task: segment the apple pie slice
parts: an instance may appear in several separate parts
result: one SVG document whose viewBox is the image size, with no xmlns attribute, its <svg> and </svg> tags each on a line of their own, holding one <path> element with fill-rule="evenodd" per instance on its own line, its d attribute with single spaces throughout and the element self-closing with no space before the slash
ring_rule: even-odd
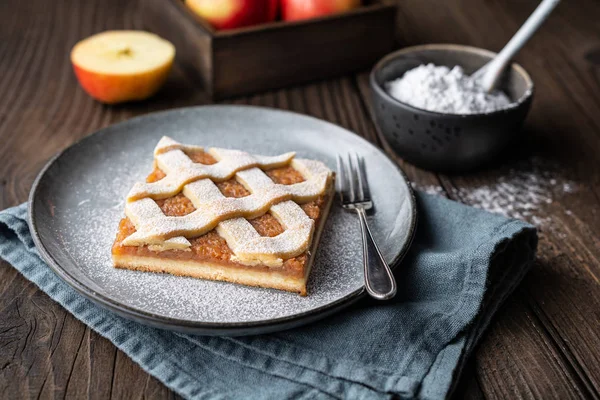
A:
<svg viewBox="0 0 600 400">
<path fill-rule="evenodd" d="M 125 210 L 126 218 L 121 220 L 112 250 L 112 255 L 115 267 L 232 282 L 240 284 L 278 289 L 306 294 L 306 284 L 319 240 L 332 201 L 334 174 L 322 162 L 295 158 L 295 152 L 270 157 L 254 155 L 241 151 L 216 148 L 205 150 L 200 147 L 181 144 L 168 137 L 163 137 L 154 150 L 154 169 L 144 183 L 136 183 L 128 195 Z"/>
</svg>

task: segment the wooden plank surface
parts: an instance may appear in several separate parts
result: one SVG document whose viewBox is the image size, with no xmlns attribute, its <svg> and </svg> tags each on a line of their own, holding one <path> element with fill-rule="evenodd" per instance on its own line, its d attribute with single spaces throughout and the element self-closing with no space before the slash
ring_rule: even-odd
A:
<svg viewBox="0 0 600 400">
<path fill-rule="evenodd" d="M 527 219 L 541 228 L 540 254 L 532 271 L 499 314 L 469 362 L 457 389 L 456 398 L 600 398 L 600 166 L 597 155 L 600 149 L 600 3 L 594 0 L 574 0 L 561 3 L 541 32 L 532 39 L 518 59 L 534 78 L 537 94 L 520 144 L 509 151 L 503 164 L 481 172 L 457 176 L 438 175 L 418 169 L 395 157 L 418 188 L 483 208 Z M 79 39 L 104 29 L 143 28 L 139 9 L 141 0 L 124 2 L 114 0 L 78 1 L 8 0 L 0 2 L 0 195 L 0 209 L 24 202 L 34 177 L 47 159 L 79 138 L 109 124 L 155 110 L 207 103 L 206 95 L 195 89 L 195 83 L 177 65 L 164 90 L 154 100 L 132 105 L 105 107 L 93 101 L 78 88 L 69 63 L 68 52 Z M 177 398 L 102 337 L 86 328 L 4 262 L 0 264 L 0 391 L 4 398 Z M 438 42 L 456 42 L 498 50 L 537 5 L 535 0 L 480 1 L 402 0 L 397 20 L 397 38 L 402 45 Z M 371 119 L 367 73 L 236 99 L 229 102 L 282 108 L 308 114 L 342 125 L 388 150 Z"/>
</svg>

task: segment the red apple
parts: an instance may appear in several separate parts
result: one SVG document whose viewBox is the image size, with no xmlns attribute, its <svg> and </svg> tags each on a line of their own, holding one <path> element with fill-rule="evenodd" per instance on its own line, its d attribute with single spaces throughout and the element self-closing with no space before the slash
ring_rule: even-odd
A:
<svg viewBox="0 0 600 400">
<path fill-rule="evenodd" d="M 281 10 L 283 19 L 288 21 L 308 19 L 343 12 L 360 6 L 362 0 L 281 0 Z"/>
<path fill-rule="evenodd" d="M 198 15 L 207 21 L 217 30 L 231 29 L 263 23 L 275 20 L 277 16 L 278 0 L 185 0 L 187 6 Z"/>
<path fill-rule="evenodd" d="M 280 0 L 270 0 L 269 9 L 268 19 L 267 22 L 273 21 L 277 19 L 278 18 L 279 10 L 279 4 Z"/>
<path fill-rule="evenodd" d="M 151 33 L 140 31 L 106 31 L 92 36 L 76 44 L 71 53 L 71 60 L 76 75 L 82 88 L 91 96 L 104 103 L 111 104 L 145 99 L 156 93 L 165 81 L 173 63 L 175 52 L 174 46 L 169 42 Z"/>
</svg>

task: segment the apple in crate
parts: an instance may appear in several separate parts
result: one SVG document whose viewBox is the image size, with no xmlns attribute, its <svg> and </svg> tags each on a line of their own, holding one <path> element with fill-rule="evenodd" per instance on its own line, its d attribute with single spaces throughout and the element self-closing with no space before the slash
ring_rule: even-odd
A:
<svg viewBox="0 0 600 400">
<path fill-rule="evenodd" d="M 156 93 L 164 83 L 172 66 L 175 55 L 175 48 L 171 43 L 151 33 L 142 31 L 121 31 L 108 31 L 94 35 L 77 43 L 71 51 L 71 61 L 76 75 L 82 88 L 91 96 L 101 102 L 111 104 L 145 99 Z"/>
<path fill-rule="evenodd" d="M 281 0 L 281 11 L 283 19 L 288 21 L 308 19 L 339 13 L 353 9 L 361 5 L 361 0 Z"/>
<path fill-rule="evenodd" d="M 186 5 L 199 16 L 212 25 L 215 29 L 220 30 L 231 29 L 265 23 L 275 20 L 277 16 L 278 6 L 279 0 L 185 0 Z"/>
</svg>

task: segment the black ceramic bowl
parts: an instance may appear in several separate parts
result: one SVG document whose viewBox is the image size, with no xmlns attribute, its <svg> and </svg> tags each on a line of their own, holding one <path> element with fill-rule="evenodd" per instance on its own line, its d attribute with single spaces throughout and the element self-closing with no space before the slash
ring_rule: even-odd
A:
<svg viewBox="0 0 600 400">
<path fill-rule="evenodd" d="M 493 52 L 468 46 L 445 44 L 434 44 L 405 48 L 390 54 L 378 62 L 371 73 L 370 80 L 377 122 L 383 134 L 393 149 L 403 158 L 420 167 L 433 170 L 453 172 L 472 169 L 490 161 L 500 153 L 519 133 L 530 107 L 533 95 L 533 83 L 527 72 L 520 65 L 514 64 L 507 71 L 499 87 L 507 94 L 514 104 L 510 108 L 482 114 L 445 114 L 419 109 L 392 98 L 386 91 L 384 86 L 386 82 L 402 76 L 405 72 L 420 65 L 429 63 L 451 67 L 458 65 L 462 66 L 466 74 L 471 74 L 495 56 Z"/>
</svg>

